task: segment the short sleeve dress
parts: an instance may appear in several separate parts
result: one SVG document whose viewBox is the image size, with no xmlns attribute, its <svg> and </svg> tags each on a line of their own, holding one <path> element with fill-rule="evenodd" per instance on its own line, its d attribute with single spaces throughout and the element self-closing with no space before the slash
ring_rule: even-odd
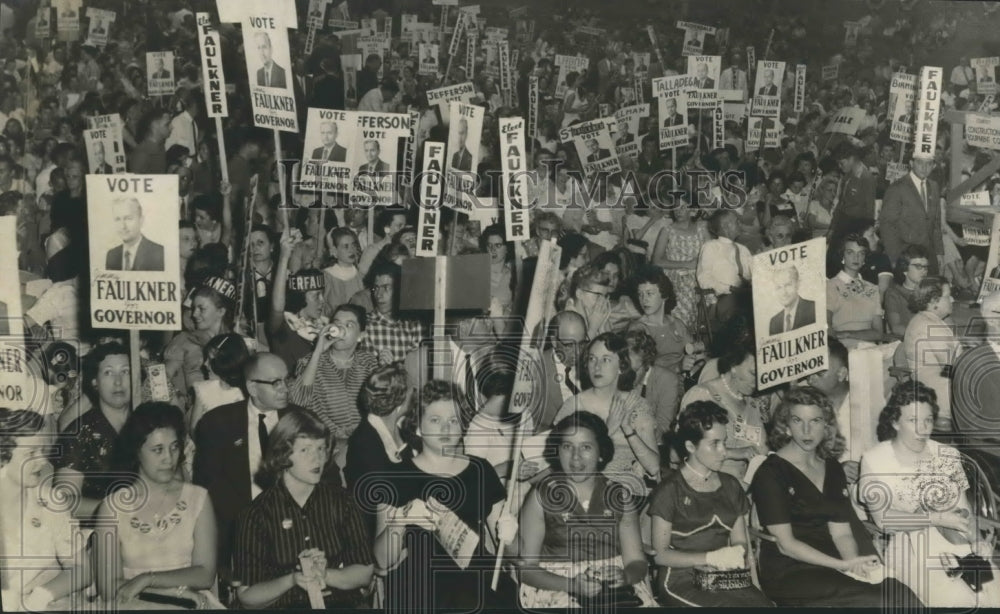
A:
<svg viewBox="0 0 1000 614">
<path fill-rule="evenodd" d="M 827 459 L 822 492 L 794 465 L 777 454 L 771 454 L 755 473 L 750 489 L 761 526 L 789 524 L 796 539 L 829 556 L 840 558 L 827 523 L 849 523 L 852 510 L 845 473 L 839 463 L 831 459 Z M 890 577 L 879 584 L 871 584 L 856 580 L 834 569 L 802 562 L 781 553 L 774 542 L 762 541 L 760 557 L 760 581 L 763 592 L 779 606 L 875 607 L 919 604 L 919 599 L 904 585 Z"/>
<path fill-rule="evenodd" d="M 675 471 L 656 488 L 650 498 L 649 515 L 671 523 L 670 549 L 686 552 L 706 552 L 729 546 L 732 528 L 749 510 L 749 502 L 740 482 L 730 474 L 718 473 L 722 485 L 713 492 L 700 492 L 691 487 L 680 471 Z M 662 566 L 659 570 L 656 588 L 661 603 L 670 606 L 718 607 L 751 606 L 769 607 L 773 604 L 756 587 L 714 592 L 701 590 L 694 582 L 695 567 L 677 568 Z"/>
<path fill-rule="evenodd" d="M 412 458 L 404 460 L 388 479 L 391 487 L 390 504 L 398 508 L 418 499 L 425 501 L 432 497 L 449 509 L 480 538 L 468 567 L 463 569 L 440 543 L 438 536 L 418 527 L 408 526 L 403 541 L 408 555 L 386 578 L 386 610 L 390 612 L 408 612 L 414 610 L 462 609 L 470 611 L 481 607 L 494 608 L 514 607 L 512 594 L 509 602 L 490 589 L 494 559 L 485 547 L 488 540 L 487 518 L 494 505 L 505 498 L 506 493 L 494 468 L 484 459 L 470 456 L 467 467 L 455 476 L 443 476 L 430 474 L 417 467 Z M 424 590 L 414 590 L 413 586 L 423 586 Z"/>
<path fill-rule="evenodd" d="M 882 313 L 880 292 L 878 286 L 863 279 L 852 279 L 842 272 L 827 281 L 827 308 L 833 316 L 830 326 L 835 332 L 861 331 L 871 329 L 873 318 Z"/>
</svg>

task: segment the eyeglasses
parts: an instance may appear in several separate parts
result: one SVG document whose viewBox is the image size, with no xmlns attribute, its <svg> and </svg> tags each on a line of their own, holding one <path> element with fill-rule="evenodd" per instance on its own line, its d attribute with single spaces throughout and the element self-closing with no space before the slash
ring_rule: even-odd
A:
<svg viewBox="0 0 1000 614">
<path fill-rule="evenodd" d="M 916 269 L 921 270 L 928 270 L 930 266 L 926 264 L 912 263 L 911 262 L 910 266 Z"/>
<path fill-rule="evenodd" d="M 277 378 L 273 380 L 268 380 L 254 379 L 248 380 L 251 382 L 268 385 L 275 388 L 282 387 L 289 388 L 292 378 L 289 376 L 285 376 L 287 377 Z"/>
</svg>

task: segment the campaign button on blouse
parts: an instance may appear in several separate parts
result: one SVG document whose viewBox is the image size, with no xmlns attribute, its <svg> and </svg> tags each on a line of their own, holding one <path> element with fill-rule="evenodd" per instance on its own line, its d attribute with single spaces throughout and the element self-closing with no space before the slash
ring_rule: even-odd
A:
<svg viewBox="0 0 1000 614">
<path fill-rule="evenodd" d="M 286 518 L 282 520 L 281 525 L 282 529 L 286 530 L 290 530 L 292 528 L 293 524 L 292 520 L 290 518 Z"/>
</svg>

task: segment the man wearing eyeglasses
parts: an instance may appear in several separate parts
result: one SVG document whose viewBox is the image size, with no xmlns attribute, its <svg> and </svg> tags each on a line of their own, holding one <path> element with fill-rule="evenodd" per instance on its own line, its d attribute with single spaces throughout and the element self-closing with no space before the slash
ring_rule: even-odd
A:
<svg viewBox="0 0 1000 614">
<path fill-rule="evenodd" d="M 551 427 L 555 417 L 565 400 L 578 393 L 583 387 L 581 358 L 588 342 L 586 321 L 578 312 L 564 311 L 555 315 L 550 321 L 546 343 L 542 356 L 545 378 L 543 382 L 545 404 L 538 422 L 538 430 L 542 431 Z"/>
<path fill-rule="evenodd" d="M 220 583 L 228 582 L 228 568 L 233 546 L 235 524 L 238 517 L 262 491 L 254 477 L 267 450 L 268 436 L 284 413 L 295 406 L 289 404 L 288 369 L 283 359 L 272 353 L 258 353 L 250 358 L 244 368 L 246 399 L 210 410 L 198 423 L 194 435 L 196 450 L 193 469 L 193 483 L 208 489 L 215 510 L 218 533 L 218 559 Z"/>
</svg>

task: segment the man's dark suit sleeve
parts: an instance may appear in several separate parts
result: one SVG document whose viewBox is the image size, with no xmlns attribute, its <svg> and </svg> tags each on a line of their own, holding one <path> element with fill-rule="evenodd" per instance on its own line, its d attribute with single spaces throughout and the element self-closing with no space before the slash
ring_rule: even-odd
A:
<svg viewBox="0 0 1000 614">
<path fill-rule="evenodd" d="M 928 182 L 929 187 L 928 191 L 929 205 L 928 209 L 931 215 L 930 224 L 930 231 L 933 251 L 937 255 L 944 255 L 943 238 L 943 231 L 941 225 L 941 219 L 940 188 L 936 183 Z"/>
<path fill-rule="evenodd" d="M 195 455 L 193 461 L 192 482 L 197 485 L 208 488 L 211 480 L 208 467 L 214 464 L 214 459 L 211 458 L 212 450 L 214 449 L 213 442 L 209 440 L 208 433 L 209 430 L 205 423 L 211 424 L 212 421 L 206 413 L 198 423 L 195 429 L 194 439 L 195 447 Z"/>
<path fill-rule="evenodd" d="M 903 250 L 903 241 L 898 232 L 903 205 L 902 200 L 902 186 L 899 182 L 895 182 L 887 188 L 883 198 L 883 202 L 879 216 L 879 225 L 881 238 L 887 255 L 894 264 Z"/>
</svg>

